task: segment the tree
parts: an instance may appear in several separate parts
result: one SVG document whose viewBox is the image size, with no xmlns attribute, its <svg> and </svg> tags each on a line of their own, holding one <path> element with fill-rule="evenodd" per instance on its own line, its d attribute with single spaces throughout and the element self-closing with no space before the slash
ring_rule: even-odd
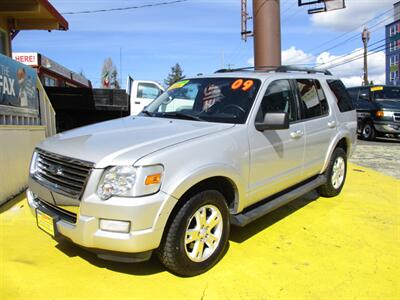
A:
<svg viewBox="0 0 400 300">
<path fill-rule="evenodd" d="M 179 63 L 176 63 L 175 66 L 171 67 L 171 70 L 167 77 L 164 81 L 165 85 L 170 86 L 175 83 L 185 78 L 185 75 L 183 75 L 183 71 Z"/>
<path fill-rule="evenodd" d="M 102 71 L 101 76 L 101 87 L 104 88 L 116 88 L 116 89 L 120 88 L 120 85 L 118 79 L 118 72 L 116 68 L 113 63 L 111 58 L 106 58 L 103 63 Z"/>
</svg>

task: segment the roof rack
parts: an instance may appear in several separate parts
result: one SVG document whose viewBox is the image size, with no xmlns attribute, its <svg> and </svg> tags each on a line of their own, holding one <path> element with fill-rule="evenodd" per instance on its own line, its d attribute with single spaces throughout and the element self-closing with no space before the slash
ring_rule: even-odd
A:
<svg viewBox="0 0 400 300">
<path fill-rule="evenodd" d="M 323 69 L 321 70 L 316 69 L 312 68 L 301 67 L 295 66 L 285 65 L 283 66 L 269 66 L 249 67 L 230 69 L 220 69 L 215 72 L 216 73 L 220 73 L 233 72 L 249 70 L 259 71 L 272 72 L 270 71 L 281 72 L 305 72 L 311 74 L 321 73 L 327 75 L 332 75 L 332 73 L 328 70 Z"/>
</svg>

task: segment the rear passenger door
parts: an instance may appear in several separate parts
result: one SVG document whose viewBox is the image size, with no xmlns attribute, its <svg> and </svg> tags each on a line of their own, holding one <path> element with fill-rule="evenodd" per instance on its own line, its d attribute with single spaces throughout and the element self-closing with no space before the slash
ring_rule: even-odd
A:
<svg viewBox="0 0 400 300">
<path fill-rule="evenodd" d="M 337 121 L 333 112 L 329 108 L 326 96 L 321 86 L 320 81 L 311 79 L 300 79 L 295 80 L 299 99 L 302 110 L 301 120 L 302 118 L 305 128 L 305 142 L 304 165 L 302 178 L 306 179 L 315 175 L 319 174 L 324 164 L 325 158 L 330 142 L 334 137 L 337 131 Z"/>
</svg>

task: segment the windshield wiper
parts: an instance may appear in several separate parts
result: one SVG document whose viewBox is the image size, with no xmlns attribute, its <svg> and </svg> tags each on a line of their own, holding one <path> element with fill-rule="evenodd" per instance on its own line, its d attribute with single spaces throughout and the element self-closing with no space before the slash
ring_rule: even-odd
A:
<svg viewBox="0 0 400 300">
<path fill-rule="evenodd" d="M 142 110 L 141 113 L 143 113 L 147 115 L 148 116 L 153 117 L 154 116 L 153 113 L 147 110 Z"/>
<path fill-rule="evenodd" d="M 195 115 L 187 114 L 182 112 L 176 111 L 174 112 L 168 112 L 162 113 L 161 117 L 162 116 L 169 117 L 173 117 L 184 118 L 192 120 L 202 121 L 205 120 Z"/>
</svg>

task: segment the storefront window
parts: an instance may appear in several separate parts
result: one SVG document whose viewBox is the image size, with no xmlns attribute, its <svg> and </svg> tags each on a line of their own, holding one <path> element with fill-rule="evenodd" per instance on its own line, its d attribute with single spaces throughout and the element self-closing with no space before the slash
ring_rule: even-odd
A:
<svg viewBox="0 0 400 300">
<path fill-rule="evenodd" d="M 44 77 L 44 86 L 57 86 L 57 82 L 56 79 L 48 76 L 44 76 L 43 79 Z"/>
</svg>

